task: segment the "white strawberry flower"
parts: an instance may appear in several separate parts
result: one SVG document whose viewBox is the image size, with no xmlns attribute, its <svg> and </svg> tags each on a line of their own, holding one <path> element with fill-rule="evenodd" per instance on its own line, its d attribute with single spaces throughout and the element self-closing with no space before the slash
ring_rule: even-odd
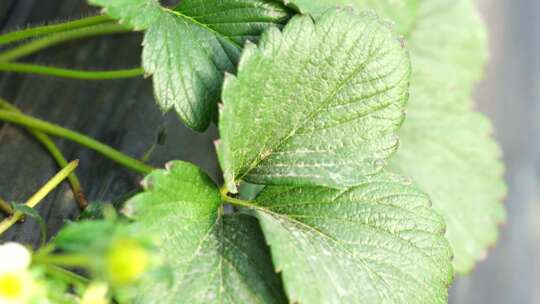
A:
<svg viewBox="0 0 540 304">
<path fill-rule="evenodd" d="M 23 246 L 17 243 L 10 242 L 0 245 L 0 304 L 25 304 L 29 302 L 36 288 L 36 285 L 32 276 L 29 270 L 31 259 L 31 253 Z"/>
</svg>

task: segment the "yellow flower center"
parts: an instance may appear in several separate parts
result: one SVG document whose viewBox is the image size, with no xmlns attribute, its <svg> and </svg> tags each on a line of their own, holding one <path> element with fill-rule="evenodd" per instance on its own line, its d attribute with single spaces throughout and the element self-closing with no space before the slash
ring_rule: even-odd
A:
<svg viewBox="0 0 540 304">
<path fill-rule="evenodd" d="M 0 276 L 0 298 L 11 299 L 15 299 L 19 298 L 23 295 L 24 285 L 22 278 L 18 275 L 14 273 L 7 273 Z"/>
<path fill-rule="evenodd" d="M 115 242 L 112 247 L 108 255 L 107 260 L 108 269 L 111 280 L 115 284 L 123 285 L 132 283 L 139 279 L 147 269 L 150 258 L 147 251 L 137 240 L 131 239 L 123 239 Z"/>
</svg>

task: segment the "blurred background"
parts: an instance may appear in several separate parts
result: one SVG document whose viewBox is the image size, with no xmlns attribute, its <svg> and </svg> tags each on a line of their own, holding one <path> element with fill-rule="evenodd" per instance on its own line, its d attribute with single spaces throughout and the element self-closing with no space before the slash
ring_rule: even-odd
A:
<svg viewBox="0 0 540 304">
<path fill-rule="evenodd" d="M 480 12 L 488 26 L 490 41 L 491 59 L 487 67 L 485 79 L 477 86 L 476 97 L 479 110 L 487 114 L 495 125 L 495 135 L 501 144 L 504 152 L 504 160 L 507 166 L 506 177 L 509 188 L 508 196 L 505 202 L 508 215 L 506 224 L 501 228 L 499 241 L 483 262 L 479 263 L 474 272 L 470 276 L 458 279 L 451 290 L 451 303 L 540 303 L 540 53 L 540 0 L 518 0 L 514 1 L 494 0 L 482 0 L 478 2 Z"/>
<path fill-rule="evenodd" d="M 470 276 L 458 278 L 451 290 L 450 303 L 540 303 L 540 0 L 480 0 L 478 5 L 490 31 L 491 60 L 486 70 L 486 77 L 479 85 L 475 94 L 479 110 L 490 116 L 496 127 L 496 136 L 503 148 L 507 168 L 506 177 L 509 188 L 506 204 L 508 220 L 501 230 L 500 240 Z M 151 83 L 141 78 L 101 82 L 81 81 L 47 77 L 0 73 L 0 96 L 12 102 L 27 113 L 87 134 L 133 156 L 140 157 L 155 143 L 160 130 L 165 130 L 167 137 L 165 143 L 157 147 L 150 160 L 153 165 L 160 165 L 171 159 L 188 160 L 201 166 L 218 181 L 219 175 L 212 142 L 218 136 L 214 127 L 203 134 L 196 134 L 183 127 L 174 114 L 167 114 L 165 121 L 153 101 Z M 30 135 L 18 128 L 0 124 L 0 193 L 11 200 L 22 201 L 48 180 L 57 169 L 55 164 Z M 128 34 L 76 41 L 44 51 L 26 60 L 43 64 L 84 69 L 116 69 L 140 66 L 139 58 L 141 38 L 139 34 Z M 57 143 L 68 159 L 81 158 L 81 166 L 78 172 L 90 200 L 111 201 L 118 200 L 123 193 L 135 189 L 140 177 L 86 149 L 60 139 Z M 53 20 L 65 20 L 96 13 L 97 9 L 88 7 L 83 0 L 0 0 L 0 32 Z M 39 205 L 40 213 L 46 218 L 49 231 L 53 235 L 66 219 L 75 216 L 78 211 L 68 186 L 63 185 Z M 26 223 L 10 230 L 3 240 L 10 239 L 38 244 L 38 224 L 29 218 Z"/>
</svg>

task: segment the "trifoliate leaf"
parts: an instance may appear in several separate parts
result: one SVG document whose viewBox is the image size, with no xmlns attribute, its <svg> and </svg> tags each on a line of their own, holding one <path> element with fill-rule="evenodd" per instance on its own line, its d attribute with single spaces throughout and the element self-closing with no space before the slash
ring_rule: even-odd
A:
<svg viewBox="0 0 540 304">
<path fill-rule="evenodd" d="M 493 129 L 489 121 L 481 114 L 472 111 L 471 92 L 476 80 L 480 78 L 487 56 L 487 46 L 485 29 L 476 12 L 473 2 L 468 0 L 423 0 L 420 5 L 419 18 L 408 39 L 408 43 L 414 68 L 411 78 L 411 95 L 405 123 L 400 133 L 401 147 L 391 165 L 395 170 L 411 177 L 431 196 L 435 209 L 444 216 L 448 226 L 447 236 L 454 250 L 455 256 L 454 263 L 456 271 L 461 273 L 470 271 L 477 260 L 485 256 L 488 247 L 496 241 L 498 234 L 498 226 L 505 218 L 505 210 L 500 202 L 506 191 L 502 177 L 504 168 L 500 160 L 500 148 L 492 137 Z"/>
<path fill-rule="evenodd" d="M 404 105 L 407 99 L 410 67 L 407 54 L 394 34 L 371 13 L 358 14 L 351 10 L 330 10 L 315 22 L 308 16 L 298 16 L 289 22 L 282 32 L 274 28 L 264 34 L 259 46 L 247 45 L 240 61 L 237 79 L 230 75 L 225 80 L 222 98 L 224 103 L 220 116 L 220 141 L 217 148 L 227 187 L 230 192 L 236 193 L 236 183 L 241 179 L 254 183 L 272 184 L 295 183 L 341 186 L 354 184 L 360 177 L 378 172 L 397 146 L 396 130 L 402 122 Z"/>
<path fill-rule="evenodd" d="M 208 176 L 198 168 L 193 165 L 181 162 L 173 162 L 168 165 L 168 170 L 157 170 L 147 176 L 144 182 L 145 192 L 136 196 L 129 202 L 127 207 L 139 225 L 161 237 L 163 256 L 175 272 L 173 286 L 156 282 L 144 282 L 137 303 L 191 303 L 287 303 L 278 275 L 274 271 L 268 250 L 256 219 L 245 215 L 222 215 L 221 210 L 221 201 L 218 189 Z"/>
<path fill-rule="evenodd" d="M 375 10 L 380 15 L 396 23 L 397 30 L 402 33 L 410 31 L 413 26 L 417 16 L 417 9 L 419 0 L 290 0 L 290 2 L 296 5 L 301 11 L 315 15 L 320 15 L 330 7 L 333 6 L 353 6 L 358 8 Z"/>
<path fill-rule="evenodd" d="M 277 269 L 281 271 L 286 291 L 291 303 L 329 304 L 336 303 L 447 303 L 447 288 L 452 281 L 451 250 L 444 236 L 444 220 L 431 209 L 427 196 L 399 177 L 383 173 L 348 188 L 340 190 L 315 186 L 267 186 L 256 199 L 258 217 L 272 252 L 272 256 Z"/>
<path fill-rule="evenodd" d="M 238 58 L 246 40 L 256 41 L 261 33 L 270 26 L 283 25 L 294 12 L 278 0 L 183 0 L 175 9 L 161 8 L 156 0 L 138 0 L 134 1 L 118 0 L 91 0 L 94 4 L 102 5 L 112 17 L 121 18 L 127 24 L 137 28 L 147 28 L 143 44 L 143 67 L 146 73 L 153 75 L 154 89 L 157 101 L 163 111 L 174 108 L 184 122 L 193 129 L 203 132 L 216 115 L 216 105 L 219 100 L 224 72 L 235 72 Z"/>
</svg>

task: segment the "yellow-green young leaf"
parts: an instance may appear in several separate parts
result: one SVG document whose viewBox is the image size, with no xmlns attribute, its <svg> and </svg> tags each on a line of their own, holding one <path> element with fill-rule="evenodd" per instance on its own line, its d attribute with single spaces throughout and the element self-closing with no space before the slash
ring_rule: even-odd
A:
<svg viewBox="0 0 540 304">
<path fill-rule="evenodd" d="M 246 40 L 256 41 L 261 33 L 270 26 L 280 26 L 286 22 L 294 12 L 278 0 L 184 0 L 174 9 L 162 8 L 156 0 L 90 0 L 91 3 L 103 6 L 110 16 L 122 20 L 125 24 L 138 29 L 146 29 L 143 45 L 143 67 L 146 73 L 153 75 L 154 89 L 157 101 L 163 112 L 174 108 L 184 122 L 194 130 L 203 131 L 216 116 L 216 105 L 219 100 L 224 72 L 235 72 L 238 58 Z"/>
<path fill-rule="evenodd" d="M 380 171 L 397 146 L 396 132 L 403 119 L 403 108 L 407 99 L 410 68 L 408 56 L 394 33 L 372 13 L 359 14 L 349 9 L 329 10 L 314 22 L 309 16 L 295 16 L 281 32 L 274 27 L 264 34 L 258 47 L 252 44 L 246 45 L 239 66 L 238 77 L 229 75 L 225 80 L 222 98 L 224 103 L 220 116 L 220 140 L 217 149 L 228 190 L 234 193 L 239 180 L 264 184 L 311 184 L 333 186 L 353 185 L 359 178 Z"/>
<path fill-rule="evenodd" d="M 161 238 L 162 257 L 173 267 L 174 279 L 171 287 L 165 282 L 146 281 L 142 286 L 136 303 L 158 303 L 162 304 L 175 303 L 203 304 L 212 303 L 248 304 L 255 303 L 287 303 L 278 275 L 274 271 L 268 250 L 256 219 L 246 215 L 222 215 L 221 210 L 221 201 L 218 189 L 209 177 L 197 167 L 187 163 L 176 161 L 169 164 L 166 170 L 157 170 L 146 177 L 143 183 L 145 191 L 128 202 L 127 211 L 136 221 L 136 225 L 140 225 Z"/>
<path fill-rule="evenodd" d="M 411 77 L 410 100 L 407 109 L 407 118 L 399 134 L 401 147 L 395 158 L 389 163 L 392 170 L 412 177 L 418 185 L 432 197 L 434 208 L 444 216 L 448 226 L 447 236 L 454 250 L 455 256 L 454 263 L 456 271 L 462 273 L 470 271 L 478 259 L 485 257 L 487 248 L 497 240 L 498 226 L 505 218 L 505 211 L 500 201 L 507 191 L 502 176 L 504 167 L 500 161 L 500 148 L 492 137 L 493 129 L 489 121 L 481 114 L 472 111 L 471 92 L 476 81 L 481 77 L 487 57 L 487 41 L 484 27 L 471 0 L 417 0 L 417 19 L 409 30 L 402 30 L 411 24 L 401 18 L 394 19 L 406 40 L 407 47 L 410 51 L 413 70 Z M 353 5 L 358 9 L 375 9 L 378 13 L 390 17 L 395 10 L 357 0 L 342 0 L 341 4 Z M 312 1 L 294 0 L 300 9 L 316 13 L 333 1 Z M 412 1 L 396 1 L 396 8 Z"/>
<path fill-rule="evenodd" d="M 447 289 L 452 280 L 451 249 L 444 235 L 444 220 L 430 208 L 428 197 L 403 179 L 386 173 L 368 178 L 354 186 L 341 190 L 315 186 L 267 186 L 254 201 L 258 206 L 257 214 L 267 241 L 270 246 L 275 266 L 281 271 L 285 288 L 291 303 L 327 304 L 350 303 L 368 303 L 372 304 L 387 303 L 447 303 Z"/>
<path fill-rule="evenodd" d="M 418 4 L 419 0 L 290 0 L 285 2 L 290 2 L 298 7 L 301 11 L 315 15 L 319 15 L 332 6 L 353 6 L 362 9 L 370 9 L 375 11 L 382 16 L 394 22 L 396 27 L 400 33 L 406 33 L 410 31 L 414 25 L 417 16 Z"/>
</svg>

